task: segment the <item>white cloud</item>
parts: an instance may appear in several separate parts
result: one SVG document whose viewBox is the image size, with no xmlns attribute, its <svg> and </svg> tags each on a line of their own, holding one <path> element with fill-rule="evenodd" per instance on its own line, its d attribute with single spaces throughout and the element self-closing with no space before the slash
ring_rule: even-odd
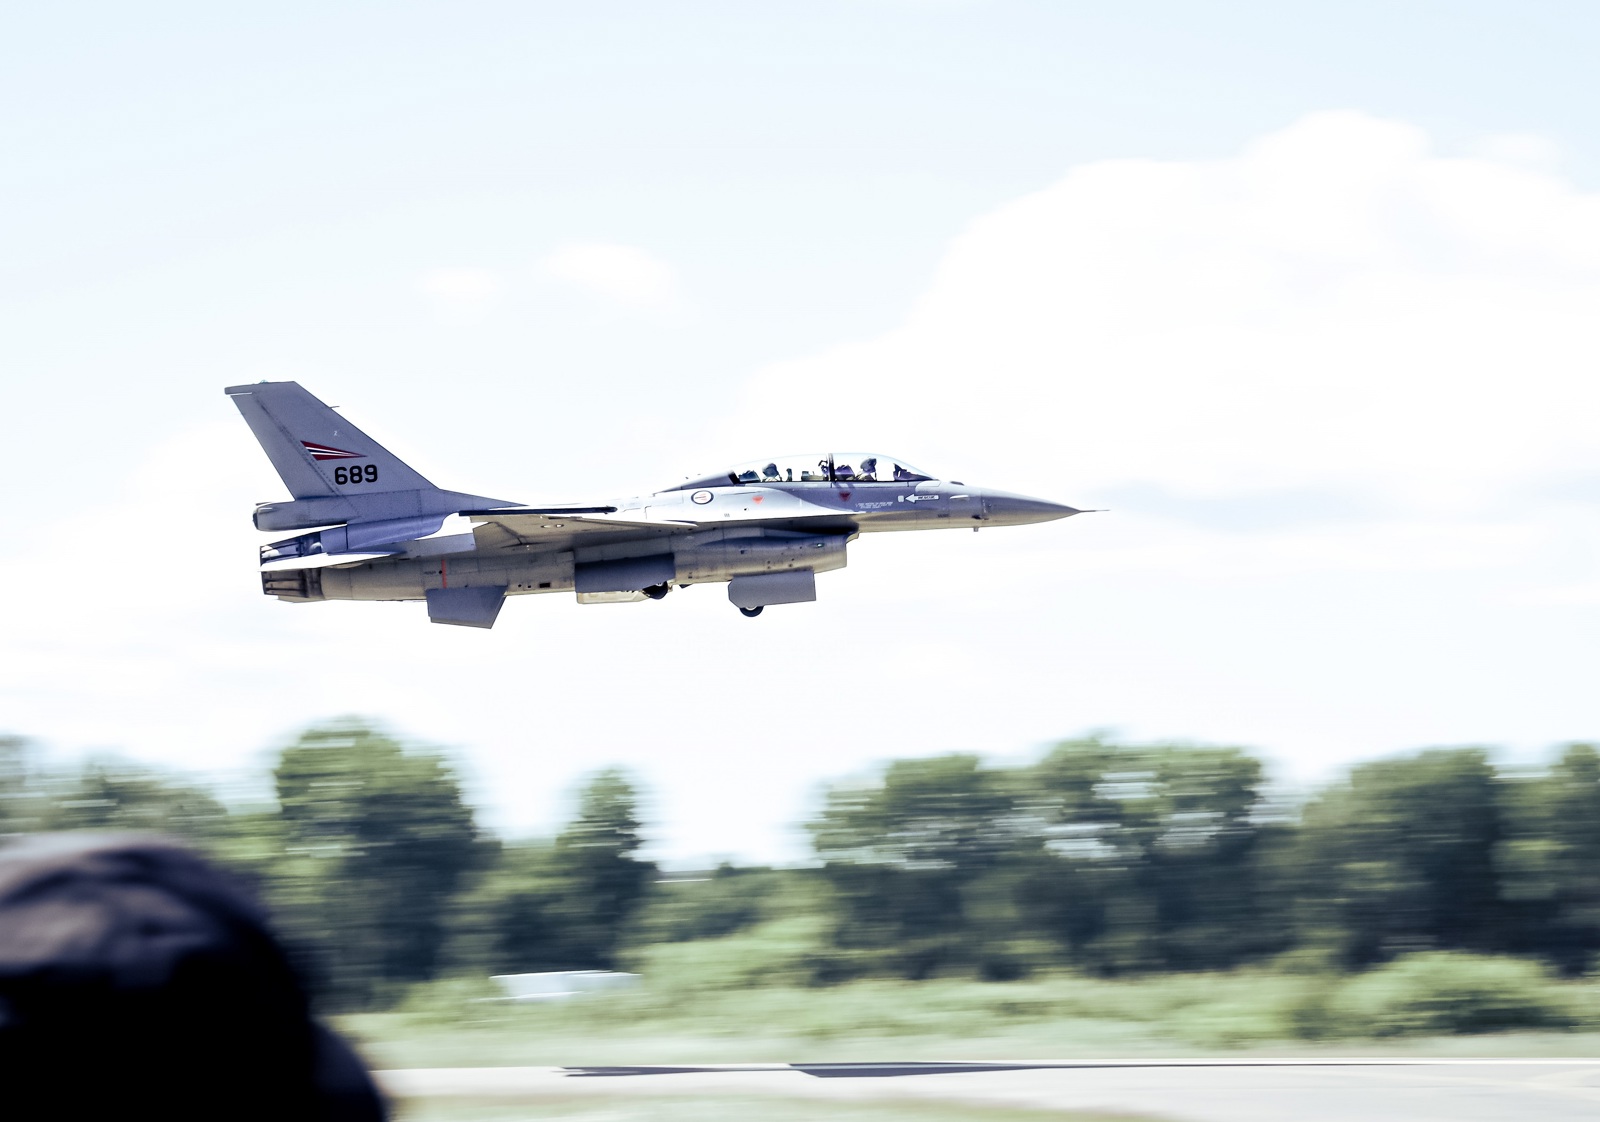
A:
<svg viewBox="0 0 1600 1122">
<path fill-rule="evenodd" d="M 499 274 L 487 269 L 470 267 L 449 267 L 435 269 L 416 279 L 416 289 L 429 302 L 438 318 L 451 323 L 477 323 L 500 302 L 504 286 Z"/>
<path fill-rule="evenodd" d="M 78 744 L 127 745 L 130 725 L 174 746 L 173 758 L 204 768 L 208 754 L 202 729 L 212 733 L 230 719 L 207 695 L 214 679 L 248 680 L 272 662 L 260 631 L 252 625 L 258 587 L 253 562 L 261 537 L 252 529 L 246 496 L 273 497 L 254 444 L 240 438 L 240 424 L 219 422 L 181 434 L 142 460 L 123 465 L 127 474 L 120 492 L 42 529 L 27 552 L 0 560 L 0 582 L 21 594 L 12 598 L 0 664 L 5 680 L 5 710 L 14 731 L 46 730 Z"/>
<path fill-rule="evenodd" d="M 1560 145 L 1550 137 L 1537 134 L 1521 133 L 1505 133 L 1486 137 L 1473 147 L 1473 154 L 1488 160 L 1514 164 L 1523 164 L 1542 170 L 1553 170 L 1559 162 L 1563 154 Z"/>
<path fill-rule="evenodd" d="M 1322 113 L 1254 143 L 1234 159 L 1194 163 L 1112 161 L 1080 167 L 1049 188 L 975 221 L 951 246 L 927 292 L 903 325 L 879 337 L 762 370 L 754 377 L 736 426 L 761 430 L 776 448 L 817 443 L 881 445 L 922 462 L 1095 505 L 1098 493 L 1150 483 L 1181 495 L 1216 497 L 1313 487 L 1366 493 L 1412 515 L 1443 516 L 1489 509 L 1538 480 L 1600 467 L 1591 425 L 1600 405 L 1600 199 L 1544 171 L 1494 158 L 1440 158 L 1417 129 L 1352 113 Z"/>
<path fill-rule="evenodd" d="M 1562 586 L 1542 587 L 1516 596 L 1515 602 L 1528 606 L 1581 607 L 1585 608 L 1600 607 L 1600 581 L 1591 581 L 1584 583 Z"/>
<path fill-rule="evenodd" d="M 546 276 L 594 297 L 616 304 L 631 311 L 659 317 L 676 315 L 683 310 L 683 296 L 677 273 L 670 264 L 637 247 L 611 243 L 577 243 L 560 248 L 540 262 L 540 269 Z"/>
</svg>

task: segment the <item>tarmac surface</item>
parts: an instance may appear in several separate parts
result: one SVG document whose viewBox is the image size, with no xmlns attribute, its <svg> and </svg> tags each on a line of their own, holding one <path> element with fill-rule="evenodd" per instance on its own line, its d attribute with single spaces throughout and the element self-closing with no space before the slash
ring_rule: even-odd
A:
<svg viewBox="0 0 1600 1122">
<path fill-rule="evenodd" d="M 1591 1122 L 1600 1117 L 1600 1059 L 1267 1060 L 1115 1060 L 962 1064 L 723 1065 L 644 1068 L 546 1068 L 524 1067 L 425 1069 L 379 1072 L 379 1081 L 389 1094 L 403 1098 L 486 1098 L 535 1104 L 542 1099 L 756 1095 L 809 1100 L 942 1101 L 980 1107 L 1112 1113 L 1187 1122 L 1444 1122 L 1500 1122 L 1536 1118 L 1541 1122 Z"/>
</svg>

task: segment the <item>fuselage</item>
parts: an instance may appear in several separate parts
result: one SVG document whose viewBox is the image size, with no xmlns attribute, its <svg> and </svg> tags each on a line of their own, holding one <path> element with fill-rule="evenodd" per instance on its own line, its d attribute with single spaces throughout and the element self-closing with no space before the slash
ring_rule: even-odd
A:
<svg viewBox="0 0 1600 1122">
<path fill-rule="evenodd" d="M 1052 520 L 1078 513 L 1074 508 L 1021 495 L 933 479 L 898 481 L 852 480 L 734 483 L 726 476 L 693 481 L 668 490 L 596 504 L 466 512 L 473 530 L 414 540 L 400 553 L 318 568 L 293 568 L 263 573 L 265 591 L 286 599 L 416 600 L 445 589 L 498 588 L 507 596 L 575 592 L 581 602 L 594 603 L 659 598 L 672 586 L 727 582 L 782 573 L 819 573 L 846 567 L 848 543 L 862 533 L 1014 525 Z M 768 577 L 768 585 L 776 589 L 782 578 Z"/>
</svg>

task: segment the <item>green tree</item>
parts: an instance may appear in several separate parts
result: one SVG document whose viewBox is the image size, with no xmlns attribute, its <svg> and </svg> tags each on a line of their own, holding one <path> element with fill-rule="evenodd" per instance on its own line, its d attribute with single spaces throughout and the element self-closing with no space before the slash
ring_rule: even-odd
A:
<svg viewBox="0 0 1600 1122">
<path fill-rule="evenodd" d="M 821 815 L 810 825 L 815 850 L 824 862 L 823 875 L 837 899 L 838 919 L 835 940 L 842 951 L 867 967 L 890 969 L 910 977 L 924 977 L 941 970 L 974 967 L 999 976 L 1019 970 L 1010 944 L 1018 935 L 1011 862 L 1018 849 L 1033 846 L 1011 814 L 1015 796 L 998 772 L 982 768 L 974 755 L 895 761 L 877 784 L 841 784 L 829 789 Z"/>
<path fill-rule="evenodd" d="M 452 958 L 457 965 L 497 973 L 566 969 L 613 969 L 629 922 L 642 905 L 657 874 L 654 864 L 637 857 L 642 844 L 637 791 L 625 773 L 610 768 L 591 777 L 579 792 L 577 814 L 552 843 L 530 843 L 505 847 L 496 863 L 457 904 Z"/>
<path fill-rule="evenodd" d="M 330 994 L 340 1004 L 371 1003 L 403 984 L 431 978 L 437 971 L 450 900 L 485 854 L 470 809 L 463 802 L 459 782 L 444 759 L 433 753 L 406 750 L 399 741 L 358 721 L 343 721 L 310 729 L 283 750 L 274 772 L 285 856 L 272 876 L 272 894 L 293 934 L 318 945 Z"/>
<path fill-rule="evenodd" d="M 29 832 L 40 828 L 42 807 L 33 766 L 32 745 L 26 738 L 12 735 L 0 735 L 0 834 Z"/>
<path fill-rule="evenodd" d="M 722 863 L 707 874 L 659 879 L 633 923 L 629 941 L 639 944 L 671 943 L 720 938 L 786 915 L 815 915 L 817 891 L 813 870 L 742 866 Z"/>
<path fill-rule="evenodd" d="M 526 842 L 502 847 L 491 864 L 454 903 L 451 916 L 450 965 L 455 969 L 488 974 L 517 973 L 569 969 L 595 968 L 596 963 L 582 943 L 583 935 L 573 929 L 565 902 L 569 890 L 553 859 L 554 849 L 549 842 Z"/>
<path fill-rule="evenodd" d="M 1075 965 L 1100 972 L 1228 967 L 1284 948 L 1288 936 L 1279 914 L 1283 910 L 1263 863 L 1264 846 L 1278 835 L 1264 819 L 1261 763 L 1241 749 L 1173 745 L 1123 746 L 1089 738 L 1060 744 L 1038 764 L 1017 774 L 1020 812 L 1043 841 L 1024 890 L 1028 913 L 1064 948 Z"/>
<path fill-rule="evenodd" d="M 606 769 L 593 776 L 580 791 L 577 815 L 556 839 L 553 860 L 564 885 L 563 909 L 572 927 L 585 933 L 580 937 L 597 966 L 611 967 L 626 924 L 642 903 L 657 874 L 655 865 L 637 858 L 642 844 L 637 791 L 627 776 L 618 769 Z"/>
<path fill-rule="evenodd" d="M 833 787 L 811 833 L 840 910 L 836 943 L 859 962 L 916 976 L 952 968 L 975 968 L 988 977 L 1009 977 L 1046 962 L 1067 962 L 1101 972 L 1225 967 L 1284 949 L 1288 935 L 1262 859 L 1264 841 L 1275 836 L 1263 819 L 1261 763 L 1240 749 L 1173 746 L 1119 746 L 1092 738 L 1061 744 L 1035 766 L 985 769 L 973 755 L 902 761 L 891 766 L 878 784 Z"/>
<path fill-rule="evenodd" d="M 43 789 L 45 805 L 39 816 L 39 827 L 54 830 L 125 830 L 175 835 L 203 845 L 217 842 L 230 831 L 229 811 L 208 789 L 151 768 L 121 760 L 105 758 L 86 763 L 78 773 L 39 777 L 34 782 Z"/>
<path fill-rule="evenodd" d="M 1508 918 L 1500 896 L 1495 861 L 1504 833 L 1502 786 L 1483 749 L 1434 749 L 1414 756 L 1365 764 L 1354 768 L 1347 781 L 1324 792 L 1306 808 L 1297 864 L 1298 892 L 1309 940 L 1326 944 L 1348 965 L 1361 966 L 1423 949 L 1493 951 L 1503 947 Z"/>
<path fill-rule="evenodd" d="M 1522 777 L 1506 785 L 1507 835 L 1496 857 L 1502 896 L 1513 917 L 1512 950 L 1545 956 L 1566 973 L 1583 972 L 1600 950 L 1600 752 L 1595 745 L 1579 743 L 1566 746 L 1556 763 L 1543 774 Z"/>
</svg>

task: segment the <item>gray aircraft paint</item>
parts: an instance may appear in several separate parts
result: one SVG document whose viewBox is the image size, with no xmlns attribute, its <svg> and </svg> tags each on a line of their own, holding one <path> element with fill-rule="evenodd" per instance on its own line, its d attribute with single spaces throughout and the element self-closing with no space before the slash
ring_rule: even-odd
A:
<svg viewBox="0 0 1600 1122">
<path fill-rule="evenodd" d="M 446 516 L 460 509 L 512 505 L 503 501 L 441 490 L 295 382 L 265 382 L 252 385 L 228 387 L 225 392 L 234 402 L 293 497 L 290 503 L 259 503 L 254 519 L 258 530 L 281 531 L 344 523 L 367 528 L 368 545 L 401 542 L 436 532 Z M 420 528 L 429 517 L 438 516 L 432 527 Z"/>
<path fill-rule="evenodd" d="M 535 507 L 439 489 L 295 382 L 267 382 L 226 388 L 290 492 L 292 501 L 258 504 L 253 520 L 260 530 L 318 530 L 261 547 L 263 592 L 290 602 L 329 600 L 422 600 L 432 622 L 491 628 L 506 596 L 571 591 L 585 604 L 661 598 L 675 584 L 729 583 L 729 600 L 749 615 L 771 605 L 815 600 L 815 574 L 846 567 L 846 545 L 861 533 L 1028 524 L 1081 513 L 1063 504 L 926 477 L 888 456 L 852 453 L 848 464 L 829 454 L 748 465 L 651 494 L 602 503 Z"/>
</svg>

